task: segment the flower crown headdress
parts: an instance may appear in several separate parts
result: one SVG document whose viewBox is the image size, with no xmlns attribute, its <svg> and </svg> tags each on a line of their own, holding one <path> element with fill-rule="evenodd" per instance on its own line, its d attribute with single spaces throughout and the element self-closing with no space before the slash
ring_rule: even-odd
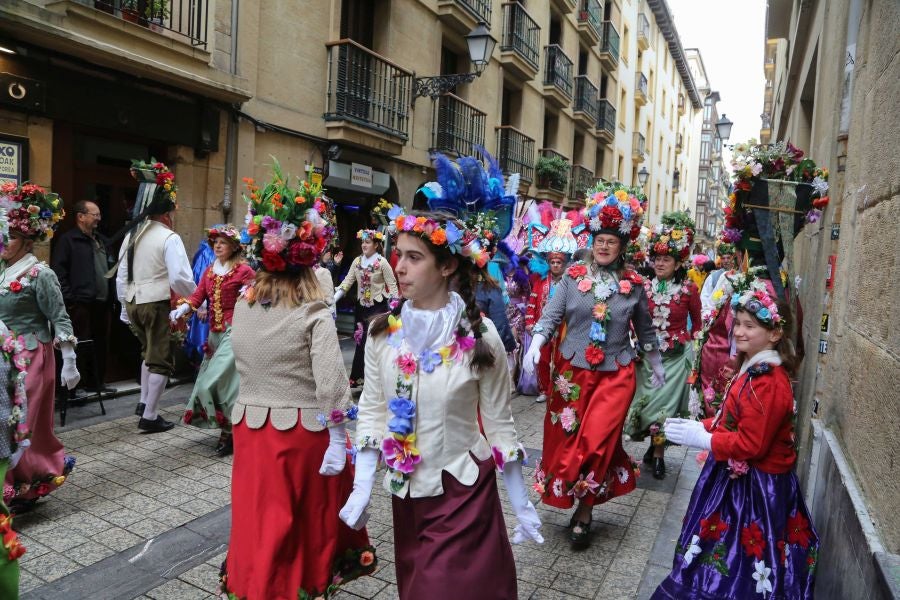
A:
<svg viewBox="0 0 900 600">
<path fill-rule="evenodd" d="M 62 201 L 58 194 L 49 192 L 40 186 L 26 182 L 20 186 L 8 181 L 0 187 L 0 207 L 6 209 L 7 229 L 11 232 L 18 232 L 27 237 L 42 241 L 52 238 L 56 228 L 65 215 Z"/>
<path fill-rule="evenodd" d="M 601 180 L 586 192 L 586 205 L 583 211 L 585 220 L 593 234 L 607 233 L 616 235 L 625 240 L 634 240 L 639 236 L 644 216 L 646 198 L 638 189 L 629 187 L 617 182 L 606 182 Z"/>
<path fill-rule="evenodd" d="M 165 164 L 151 157 L 150 163 L 141 160 L 133 159 L 130 169 L 131 174 L 138 182 L 146 184 L 156 184 L 151 186 L 143 186 L 143 190 L 139 187 L 138 199 L 135 205 L 133 215 L 137 216 L 152 205 L 158 206 L 157 210 L 152 210 L 151 214 L 161 214 L 177 208 L 177 187 L 174 174 Z"/>
<path fill-rule="evenodd" d="M 278 161 L 273 157 L 272 174 L 270 180 L 261 190 L 252 178 L 243 178 L 250 197 L 245 194 L 244 199 L 249 203 L 245 230 L 242 234 L 242 238 L 248 239 L 247 255 L 252 267 L 270 272 L 283 272 L 296 273 L 315 264 L 334 235 L 334 226 L 321 215 L 328 214 L 328 199 L 324 196 L 321 184 L 298 179 L 297 188 L 290 186 L 290 177 L 284 175 Z"/>
<path fill-rule="evenodd" d="M 763 267 L 756 267 L 745 273 L 741 273 L 732 281 L 733 291 L 730 304 L 733 310 L 741 309 L 747 311 L 763 324 L 778 329 L 783 329 L 785 321 L 784 316 L 779 313 L 775 298 L 774 291 L 767 286 L 765 281 L 756 275 L 765 271 Z"/>
<path fill-rule="evenodd" d="M 233 224 L 216 224 L 206 230 L 208 244 L 212 247 L 214 245 L 216 238 L 223 237 L 237 244 L 242 244 L 242 238 L 241 233 Z"/>
<path fill-rule="evenodd" d="M 356 238 L 360 240 L 368 240 L 384 241 L 384 235 L 381 231 L 368 229 L 365 229 L 357 231 Z"/>
<path fill-rule="evenodd" d="M 652 230 L 648 239 L 649 253 L 651 257 L 671 255 L 677 262 L 683 263 L 689 259 L 694 236 L 693 230 L 689 228 L 668 227 L 663 225 L 657 225 Z"/>
<path fill-rule="evenodd" d="M 448 213 L 445 218 L 438 220 L 419 215 L 408 214 L 400 207 L 396 205 L 388 213 L 393 222 L 391 226 L 394 234 L 405 233 L 413 234 L 438 247 L 446 246 L 451 253 L 467 258 L 474 264 L 481 268 L 485 267 L 490 259 L 490 255 L 482 243 L 481 239 L 461 221 Z"/>
</svg>

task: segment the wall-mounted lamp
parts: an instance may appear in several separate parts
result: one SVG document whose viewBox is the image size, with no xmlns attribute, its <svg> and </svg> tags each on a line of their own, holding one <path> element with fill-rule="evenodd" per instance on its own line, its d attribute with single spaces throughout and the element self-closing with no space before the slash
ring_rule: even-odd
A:
<svg viewBox="0 0 900 600">
<path fill-rule="evenodd" d="M 475 78 L 479 77 L 489 63 L 496 41 L 490 34 L 486 23 L 480 22 L 469 34 L 465 36 L 469 52 L 470 60 L 475 70 L 470 73 L 420 77 L 414 78 L 413 100 L 419 97 L 428 96 L 432 98 L 436 98 L 446 93 L 461 84 L 474 82 Z"/>
</svg>

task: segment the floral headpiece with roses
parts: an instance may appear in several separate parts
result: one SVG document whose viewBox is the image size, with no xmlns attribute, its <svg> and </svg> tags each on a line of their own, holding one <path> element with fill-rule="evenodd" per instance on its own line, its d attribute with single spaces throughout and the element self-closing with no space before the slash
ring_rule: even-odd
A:
<svg viewBox="0 0 900 600">
<path fill-rule="evenodd" d="M 586 192 L 586 205 L 584 211 L 584 218 L 593 234 L 606 233 L 617 235 L 625 241 L 634 240 L 640 235 L 646 204 L 646 198 L 638 189 L 629 187 L 617 182 L 612 183 L 600 181 Z"/>
<path fill-rule="evenodd" d="M 248 207 L 244 237 L 249 239 L 247 255 L 252 267 L 273 273 L 288 272 L 297 274 L 302 268 L 314 266 L 334 235 L 334 226 L 321 215 L 328 214 L 328 200 L 323 194 L 322 186 L 310 180 L 298 180 L 297 188 L 290 185 L 290 177 L 284 175 L 278 161 L 273 157 L 272 176 L 261 190 L 252 178 L 243 178 L 249 195 L 243 194 Z"/>
<path fill-rule="evenodd" d="M 232 224 L 217 224 L 206 230 L 208 244 L 212 247 L 214 245 L 216 238 L 223 237 L 236 244 L 240 245 L 242 242 L 240 231 Z"/>
<path fill-rule="evenodd" d="M 689 259 L 691 247 L 693 243 L 694 233 L 691 228 L 673 228 L 657 225 L 652 230 L 648 239 L 648 246 L 650 257 L 671 255 L 677 262 L 683 263 Z"/>
<path fill-rule="evenodd" d="M 751 314 L 764 325 L 776 329 L 782 329 L 784 325 L 784 319 L 779 313 L 775 299 L 762 279 L 753 278 L 745 289 L 734 292 L 731 299 L 732 309 L 736 310 L 741 309 Z"/>
<path fill-rule="evenodd" d="M 42 241 L 52 238 L 56 228 L 65 215 L 61 198 L 57 194 L 49 192 L 40 186 L 30 183 L 25 183 L 20 186 L 10 181 L 0 186 L 0 207 L 6 210 L 6 219 L 9 232 L 17 232 L 29 238 Z"/>
<path fill-rule="evenodd" d="M 392 232 L 396 235 L 403 233 L 410 233 L 437 247 L 447 247 L 451 253 L 468 259 L 479 268 L 485 267 L 491 258 L 488 249 L 490 242 L 479 236 L 477 230 L 470 229 L 466 224 L 457 218 L 449 215 L 438 220 L 416 214 L 407 214 L 402 207 L 395 205 L 387 212 L 392 221 Z"/>
<path fill-rule="evenodd" d="M 139 181 L 154 181 L 161 190 L 157 195 L 161 194 L 165 201 L 166 206 L 162 209 L 166 212 L 177 208 L 177 186 L 175 183 L 175 176 L 167 166 L 163 163 L 151 158 L 149 163 L 142 160 L 132 160 L 131 171 L 132 175 Z"/>
<path fill-rule="evenodd" d="M 365 229 L 357 231 L 356 238 L 360 240 L 367 240 L 384 241 L 384 235 L 381 231 L 368 229 Z"/>
</svg>

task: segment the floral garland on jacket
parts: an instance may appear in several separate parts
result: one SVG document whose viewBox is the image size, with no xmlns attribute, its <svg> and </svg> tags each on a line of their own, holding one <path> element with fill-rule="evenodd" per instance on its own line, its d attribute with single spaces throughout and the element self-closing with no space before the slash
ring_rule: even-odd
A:
<svg viewBox="0 0 900 600">
<path fill-rule="evenodd" d="M 363 266 L 361 259 L 357 264 L 360 279 L 359 284 L 359 301 L 362 306 L 366 307 L 370 307 L 374 305 L 371 288 L 372 280 L 372 275 L 377 271 L 381 271 L 381 257 L 374 260 L 369 266 Z"/>
<path fill-rule="evenodd" d="M 670 305 L 672 301 L 679 305 L 683 296 L 689 296 L 690 292 L 687 286 L 688 280 L 677 285 L 672 284 L 670 280 L 659 281 L 655 276 L 651 281 L 645 281 L 644 286 L 646 292 L 653 305 L 651 313 L 652 323 L 656 329 L 659 342 L 659 351 L 665 352 L 689 341 L 691 336 L 685 331 L 676 333 L 673 340 L 668 330 L 671 324 L 668 319 L 671 313 Z"/>
<path fill-rule="evenodd" d="M 12 392 L 12 403 L 8 425 L 14 432 L 12 441 L 17 445 L 30 437 L 30 433 L 27 427 L 26 420 L 27 409 L 25 380 L 27 375 L 26 369 L 30 361 L 23 353 L 25 349 L 25 338 L 8 333 L 3 339 L 0 348 L 3 355 L 2 359 L 6 361 L 13 367 L 9 375 Z M 11 448 L 15 451 L 15 445 Z"/>
<path fill-rule="evenodd" d="M 601 268 L 599 276 L 596 280 L 588 276 L 588 269 L 584 261 L 579 261 L 567 269 L 568 275 L 574 279 L 578 290 L 583 293 L 592 293 L 596 301 L 592 311 L 593 320 L 589 336 L 591 341 L 585 350 L 585 357 L 588 364 L 595 366 L 605 362 L 605 353 L 602 345 L 606 338 L 606 324 L 609 318 L 607 300 L 616 292 L 625 295 L 630 294 L 633 288 L 633 284 L 643 285 L 643 278 L 638 274 L 627 269 L 624 273 L 621 280 L 617 282 L 614 275 Z"/>
<path fill-rule="evenodd" d="M 17 278 L 0 285 L 0 296 L 12 293 L 17 294 L 23 291 L 24 289 L 32 286 L 32 281 L 37 278 L 41 270 L 47 266 L 43 263 L 37 263 L 26 272 Z"/>
</svg>

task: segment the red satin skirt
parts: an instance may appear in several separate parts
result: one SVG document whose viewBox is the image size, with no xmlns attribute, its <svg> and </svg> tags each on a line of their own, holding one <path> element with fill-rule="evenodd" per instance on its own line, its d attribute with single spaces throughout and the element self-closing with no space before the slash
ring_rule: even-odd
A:
<svg viewBox="0 0 900 600">
<path fill-rule="evenodd" d="M 310 432 L 298 424 L 288 431 L 279 431 L 268 423 L 259 429 L 249 429 L 243 420 L 233 428 L 234 455 L 232 479 L 232 522 L 229 546 L 224 572 L 224 589 L 243 600 L 296 600 L 301 590 L 311 597 L 316 597 L 348 580 L 375 570 L 375 557 L 365 529 L 355 532 L 338 519 L 339 510 L 352 491 L 353 469 L 349 462 L 340 475 L 327 477 L 318 473 L 329 439 L 328 431 Z"/>
<path fill-rule="evenodd" d="M 548 402 L 544 425 L 543 455 L 535 471 L 535 487 L 544 503 L 559 508 L 571 508 L 577 500 L 590 505 L 596 505 L 630 492 L 636 488 L 637 468 L 622 446 L 622 433 L 624 422 L 635 392 L 636 382 L 634 363 L 620 367 L 615 371 L 594 371 L 573 366 L 569 360 L 559 356 L 556 370 L 557 378 L 553 383 L 553 393 Z"/>
<path fill-rule="evenodd" d="M 493 458 L 479 462 L 479 475 L 473 486 L 465 486 L 445 471 L 442 475 L 443 495 L 425 498 L 392 498 L 396 573 L 400 599 L 405 600 L 458 597 L 470 600 L 516 600 L 517 586 L 514 560 L 499 499 Z"/>
</svg>

